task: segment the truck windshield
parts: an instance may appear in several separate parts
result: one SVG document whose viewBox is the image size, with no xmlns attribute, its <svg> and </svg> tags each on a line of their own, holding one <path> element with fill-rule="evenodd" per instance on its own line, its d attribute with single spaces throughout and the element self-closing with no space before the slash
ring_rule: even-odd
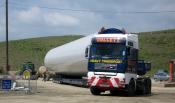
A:
<svg viewBox="0 0 175 103">
<path fill-rule="evenodd" d="M 97 44 L 92 44 L 91 49 L 90 57 L 93 58 L 107 58 L 105 59 L 110 58 L 123 58 L 121 57 L 125 56 L 125 47 L 127 47 L 123 44 L 109 43 L 95 43 Z"/>
</svg>

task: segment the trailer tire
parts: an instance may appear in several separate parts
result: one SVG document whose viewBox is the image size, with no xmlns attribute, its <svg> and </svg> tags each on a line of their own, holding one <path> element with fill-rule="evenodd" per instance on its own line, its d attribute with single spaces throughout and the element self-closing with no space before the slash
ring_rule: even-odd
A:
<svg viewBox="0 0 175 103">
<path fill-rule="evenodd" d="M 56 83 L 61 84 L 63 84 L 63 82 L 64 81 L 60 80 Z"/>
<path fill-rule="evenodd" d="M 135 82 L 132 78 L 131 80 L 127 86 L 126 88 L 127 90 L 127 94 L 125 95 L 130 96 L 134 96 L 135 94 Z"/>
<path fill-rule="evenodd" d="M 93 87 L 90 87 L 90 90 L 93 95 L 100 95 L 101 91 L 97 88 Z"/>
</svg>

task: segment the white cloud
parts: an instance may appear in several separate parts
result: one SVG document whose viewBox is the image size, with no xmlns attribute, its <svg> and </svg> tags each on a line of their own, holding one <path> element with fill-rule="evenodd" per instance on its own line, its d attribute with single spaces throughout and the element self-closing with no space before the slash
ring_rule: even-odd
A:
<svg viewBox="0 0 175 103">
<path fill-rule="evenodd" d="M 170 28 L 175 28 L 175 13 L 149 13 L 143 14 L 135 13 L 137 14 L 128 13 L 130 14 L 124 13 L 116 13 L 114 12 L 141 11 L 167 11 L 175 9 L 175 0 L 159 0 L 159 2 L 152 0 L 94 0 L 37 0 L 25 0 L 25 2 L 18 3 L 19 7 L 16 8 L 16 6 L 12 4 L 9 8 L 9 33 L 11 38 L 16 39 L 33 37 L 46 36 L 58 35 L 69 34 L 82 34 L 80 35 L 96 32 L 101 26 L 105 26 L 106 28 L 111 27 L 121 28 L 124 27 L 129 32 L 152 31 Z M 0 11 L 0 34 L 5 33 L 5 28 L 4 24 L 5 20 L 1 17 L 5 17 L 5 10 L 1 8 Z M 93 11 L 91 12 L 78 12 L 73 11 L 61 10 L 62 9 L 85 10 Z M 39 8 L 39 6 L 45 7 L 47 8 Z M 2 40 L 2 36 L 0 36 L 0 40 Z M 105 11 L 107 12 L 98 12 L 99 11 Z M 50 8 L 56 8 L 54 9 L 48 9 Z M 97 12 L 92 12 L 96 10 Z"/>
<path fill-rule="evenodd" d="M 44 23 L 45 25 L 52 26 L 72 26 L 77 25 L 79 21 L 74 17 L 67 15 L 59 13 L 53 12 L 46 12 L 42 11 L 39 7 L 31 7 L 31 8 L 27 10 L 19 11 L 18 16 L 17 16 L 20 22 L 21 21 L 23 23 L 37 25 L 35 24 L 39 25 L 37 24 L 42 24 Z"/>
<path fill-rule="evenodd" d="M 45 14 L 44 17 L 44 21 L 45 19 L 46 23 L 52 26 L 70 26 L 77 25 L 79 23 L 78 19 L 75 18 L 71 16 L 66 15 L 59 13 L 48 13 L 50 14 Z"/>
<path fill-rule="evenodd" d="M 19 21 L 21 21 L 25 23 L 36 23 L 37 22 L 38 24 L 38 21 L 42 20 L 42 10 L 41 12 L 40 8 L 36 7 L 31 7 L 31 8 L 27 10 L 19 11 L 18 16 Z"/>
</svg>

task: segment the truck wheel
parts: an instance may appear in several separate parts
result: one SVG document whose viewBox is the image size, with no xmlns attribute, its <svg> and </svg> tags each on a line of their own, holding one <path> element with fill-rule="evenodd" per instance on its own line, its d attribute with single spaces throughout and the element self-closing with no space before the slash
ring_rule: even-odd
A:
<svg viewBox="0 0 175 103">
<path fill-rule="evenodd" d="M 146 79 L 145 90 L 145 94 L 151 94 L 151 79 L 149 78 Z"/>
<path fill-rule="evenodd" d="M 110 94 L 113 96 L 119 96 L 123 95 L 123 92 L 125 91 L 119 90 L 110 90 Z"/>
<path fill-rule="evenodd" d="M 142 87 L 141 93 L 142 95 L 146 94 L 147 88 L 146 90 L 147 86 L 147 85 L 145 81 L 144 80 Z"/>
<path fill-rule="evenodd" d="M 114 96 L 119 94 L 119 91 L 117 90 L 110 90 L 110 94 Z"/>
<path fill-rule="evenodd" d="M 134 96 L 135 92 L 135 83 L 133 79 L 132 79 L 126 89 L 127 89 L 127 94 L 125 95 L 130 96 Z"/>
<path fill-rule="evenodd" d="M 143 81 L 142 85 L 141 83 L 139 87 L 137 87 L 136 94 L 141 95 L 147 94 L 146 93 L 146 89 L 144 81 Z"/>
<path fill-rule="evenodd" d="M 98 88 L 92 87 L 91 86 L 90 90 L 93 95 L 100 95 L 101 92 Z"/>
</svg>

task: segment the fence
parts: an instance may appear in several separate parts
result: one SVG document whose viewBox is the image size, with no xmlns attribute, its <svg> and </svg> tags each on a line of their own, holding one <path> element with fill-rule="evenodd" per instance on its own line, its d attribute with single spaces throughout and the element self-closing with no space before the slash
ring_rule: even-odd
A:
<svg viewBox="0 0 175 103">
<path fill-rule="evenodd" d="M 32 75 L 30 79 L 25 79 L 21 76 L 14 76 L 4 75 L 0 75 L 0 94 L 7 93 L 9 93 L 20 94 L 18 93 L 22 94 L 20 93 L 29 94 L 33 94 L 37 92 L 37 80 L 33 80 L 32 77 L 33 79 Z"/>
</svg>

